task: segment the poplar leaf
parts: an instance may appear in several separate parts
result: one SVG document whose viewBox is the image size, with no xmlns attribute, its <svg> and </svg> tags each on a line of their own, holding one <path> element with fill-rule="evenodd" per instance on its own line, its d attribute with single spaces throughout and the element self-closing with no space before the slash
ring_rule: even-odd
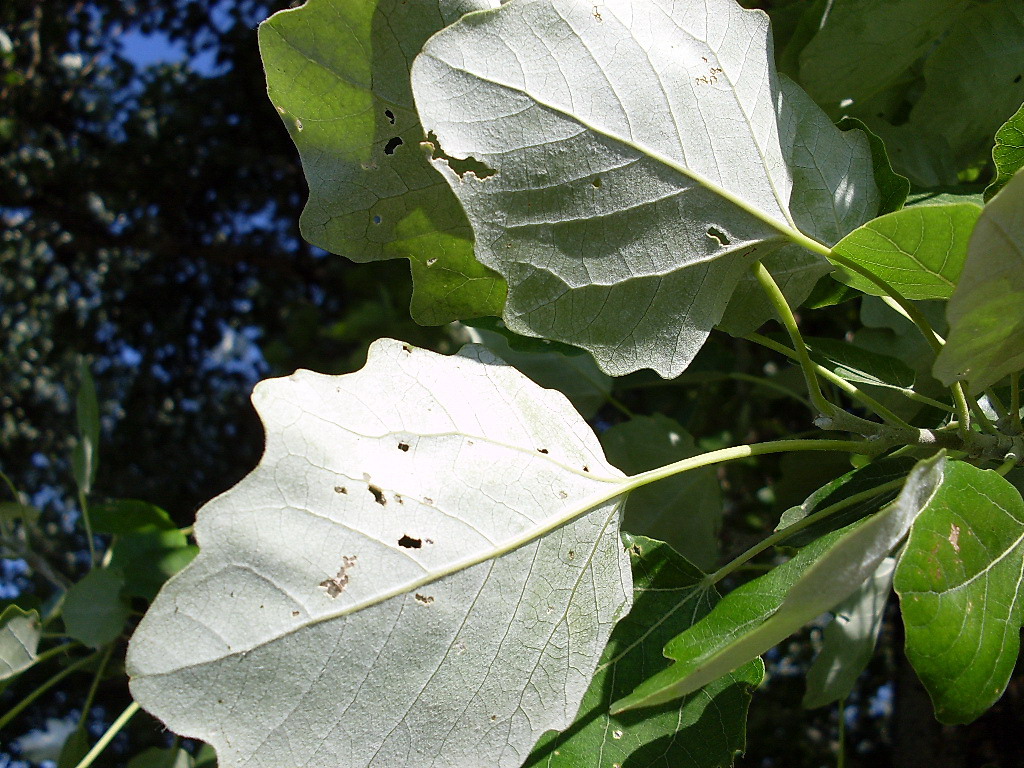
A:
<svg viewBox="0 0 1024 768">
<path fill-rule="evenodd" d="M 199 511 L 194 531 L 201 554 L 163 587 L 130 643 L 127 664 L 135 699 L 177 733 L 213 744 L 222 768 L 488 765 L 518 767 L 543 733 L 571 725 L 614 624 L 629 608 L 632 596 L 630 564 L 617 532 L 625 478 L 605 460 L 595 434 L 560 393 L 543 389 L 477 345 L 448 358 L 388 339 L 372 345 L 365 369 L 342 377 L 303 372 L 259 384 L 252 398 L 267 430 L 266 452 L 254 473 Z"/>
</svg>

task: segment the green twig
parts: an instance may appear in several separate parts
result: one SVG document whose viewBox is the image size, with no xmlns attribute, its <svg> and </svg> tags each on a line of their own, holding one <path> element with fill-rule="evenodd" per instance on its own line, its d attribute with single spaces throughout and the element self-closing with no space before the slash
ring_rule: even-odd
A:
<svg viewBox="0 0 1024 768">
<path fill-rule="evenodd" d="M 836 407 L 826 400 L 820 388 L 814 364 L 811 360 L 794 315 L 784 295 L 774 279 L 761 261 L 757 261 L 753 268 L 754 274 L 790 336 L 796 351 L 797 359 L 803 372 L 811 402 L 820 415 L 831 418 L 836 414 Z"/>
<path fill-rule="evenodd" d="M 776 531 L 716 571 L 705 578 L 704 582 L 710 586 L 717 583 L 763 552 L 775 546 L 790 536 L 841 510 L 903 486 L 905 478 L 900 478 L 850 496 L 809 515 L 787 527 Z"/>
<path fill-rule="evenodd" d="M 85 494 L 79 489 L 78 496 L 82 518 L 86 534 L 90 561 L 90 568 L 95 567 L 96 555 L 88 506 Z"/>
<path fill-rule="evenodd" d="M 84 729 L 89 711 L 91 707 L 105 668 L 111 656 L 114 647 L 114 643 L 110 643 L 107 647 L 98 665 L 92 682 L 84 703 L 78 725 L 79 729 Z"/>
<path fill-rule="evenodd" d="M 118 717 L 77 765 L 76 768 L 88 768 L 107 746 L 110 742 L 124 727 L 133 716 L 139 711 L 140 707 L 137 702 L 132 702 Z"/>
<path fill-rule="evenodd" d="M 873 455 L 891 446 L 877 440 L 854 441 L 848 440 L 804 439 L 771 441 L 731 447 L 713 451 L 678 461 L 628 478 L 622 492 L 630 491 L 656 481 L 695 469 L 732 460 L 776 453 L 803 451 L 843 451 Z"/>
<path fill-rule="evenodd" d="M 2 729 L 34 701 L 69 675 L 92 662 L 99 656 L 100 652 L 98 651 L 75 662 L 56 674 L 40 685 L 0 718 L 0 729 Z"/>
<path fill-rule="evenodd" d="M 891 424 L 901 429 L 914 429 L 911 425 L 873 398 L 865 393 L 853 384 L 839 376 L 827 368 L 812 361 L 817 374 L 839 388 L 852 398 L 858 401 L 863 405 Z M 766 347 L 795 360 L 799 359 L 798 354 L 793 350 L 767 337 L 757 333 L 752 333 L 743 337 L 748 340 Z M 944 406 L 936 401 L 931 401 L 949 410 L 949 406 Z M 905 389 L 896 390 L 905 393 Z"/>
</svg>

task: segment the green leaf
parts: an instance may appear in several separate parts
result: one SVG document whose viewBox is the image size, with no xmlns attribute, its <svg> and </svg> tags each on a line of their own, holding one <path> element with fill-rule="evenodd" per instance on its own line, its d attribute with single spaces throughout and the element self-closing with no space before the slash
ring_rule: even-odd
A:
<svg viewBox="0 0 1024 768">
<path fill-rule="evenodd" d="M 587 352 L 560 344 L 545 344 L 542 340 L 530 339 L 533 349 L 517 349 L 511 345 L 508 336 L 498 331 L 476 324 L 468 327 L 471 341 L 484 345 L 498 357 L 515 367 L 541 386 L 562 392 L 585 418 L 590 418 L 607 402 L 612 386 L 611 379 L 599 369 L 592 356 Z"/>
<path fill-rule="evenodd" d="M 897 566 L 894 586 L 899 595 L 906 634 L 906 655 L 931 696 L 937 718 L 944 723 L 966 723 L 978 718 L 1003 694 L 1017 658 L 1024 615 L 1021 587 L 1024 558 L 1024 502 L 1019 491 L 997 473 L 957 461 L 948 461 L 936 490 L 914 523 L 907 546 Z"/>
<path fill-rule="evenodd" d="M 664 541 L 698 567 L 710 570 L 716 566 L 719 553 L 718 535 L 722 520 L 723 504 L 717 475 L 713 467 L 706 467 L 677 475 L 633 491 L 627 499 L 622 526 L 625 530 Z M 652 416 L 638 416 L 614 426 L 602 433 L 601 441 L 609 460 L 629 476 L 696 455 L 699 451 L 692 436 L 675 420 L 660 414 Z"/>
<path fill-rule="evenodd" d="M 911 110 L 908 122 L 900 128 L 912 142 L 918 134 L 930 132 L 944 137 L 959 170 L 988 154 L 994 132 L 1024 103 L 1024 5 L 1018 0 L 992 0 L 988 2 L 971 4 L 957 3 L 964 8 L 963 13 L 927 59 L 924 66 L 924 89 Z M 936 10 L 948 3 L 928 1 Z"/>
<path fill-rule="evenodd" d="M 935 377 L 947 385 L 956 380 L 968 380 L 972 394 L 985 389 L 1006 375 L 1024 368 L 1024 172 L 1018 172 L 997 196 L 985 207 L 970 239 L 968 255 L 959 283 L 946 308 L 951 330 L 934 366 Z"/>
<path fill-rule="evenodd" d="M 957 0 L 859 0 L 833 3 L 822 18 L 818 32 L 800 54 L 800 81 L 814 99 L 831 110 L 858 104 L 897 82 L 914 62 L 935 45 L 935 41 L 957 20 L 963 3 Z"/>
<path fill-rule="evenodd" d="M 730 592 L 705 618 L 667 644 L 664 653 L 676 663 L 640 684 L 630 695 L 613 704 L 613 713 L 662 703 L 691 692 L 758 656 L 823 612 L 834 607 L 856 590 L 907 532 L 917 512 L 928 501 L 941 477 L 941 467 L 945 460 L 941 457 L 921 463 L 913 470 L 896 501 L 872 517 L 815 540 L 786 563 Z"/>
<path fill-rule="evenodd" d="M 187 544 L 187 538 L 178 530 L 151 530 L 120 536 L 111 547 L 110 567 L 118 570 L 124 575 L 125 583 L 122 594 L 127 597 L 141 597 L 151 601 L 165 582 L 192 561 L 198 552 L 198 548 Z"/>
<path fill-rule="evenodd" d="M 811 515 L 854 496 L 905 477 L 917 463 L 912 457 L 885 457 L 873 461 L 866 465 L 848 472 L 826 484 L 814 492 L 801 504 L 784 511 L 775 530 L 783 530 Z M 786 539 L 785 545 L 795 547 L 805 546 L 821 536 L 853 523 L 868 515 L 873 514 L 896 497 L 897 491 L 882 491 L 809 525 Z"/>
<path fill-rule="evenodd" d="M 886 282 L 908 299 L 946 299 L 952 295 L 967 257 L 968 241 L 982 209 L 971 204 L 921 206 L 905 209 L 882 216 L 864 225 L 842 239 L 833 249 L 836 253 L 858 264 Z M 882 296 L 886 293 L 863 276 L 839 266 L 833 277 L 868 294 Z"/>
<path fill-rule="evenodd" d="M 995 145 L 992 151 L 992 156 L 996 171 L 996 177 L 984 191 L 984 198 L 986 202 L 1002 189 L 1018 170 L 1024 167 L 1024 104 L 998 131 L 995 136 Z"/>
<path fill-rule="evenodd" d="M 854 346 L 848 343 L 827 338 L 805 337 L 804 340 L 814 361 L 826 367 L 841 378 L 854 383 L 890 388 L 902 391 L 912 389 L 915 381 L 915 372 L 900 359 Z"/>
<path fill-rule="evenodd" d="M 15 605 L 8 605 L 0 614 L 0 681 L 7 680 L 15 677 L 35 663 L 42 627 L 39 614 L 36 610 L 26 611 Z"/>
<path fill-rule="evenodd" d="M 81 360 L 79 367 L 79 385 L 76 410 L 79 440 L 74 449 L 72 460 L 73 470 L 76 482 L 82 494 L 89 495 L 98 468 L 100 432 L 99 407 L 94 383 L 85 360 Z"/>
<path fill-rule="evenodd" d="M 809 709 L 825 706 L 848 697 L 862 671 L 866 668 L 874 651 L 892 584 L 895 559 L 885 558 L 874 573 L 848 598 L 835 609 L 835 617 L 826 627 L 823 633 L 822 647 L 807 673 L 807 687 L 802 705 Z"/>
<path fill-rule="evenodd" d="M 263 459 L 251 474 L 198 512 L 195 532 L 201 553 L 158 594 L 130 643 L 127 662 L 134 698 L 176 733 L 210 742 L 224 767 L 259 763 L 320 768 L 418 764 L 499 765 L 521 760 L 545 732 L 571 726 L 615 622 L 627 611 L 633 597 L 629 561 L 618 536 L 618 517 L 627 480 L 605 460 L 593 432 L 562 394 L 541 388 L 482 348 L 469 346 L 450 358 L 384 339 L 371 346 L 366 367 L 348 376 L 327 376 L 306 371 L 258 384 L 252 399 L 268 431 Z"/>
<path fill-rule="evenodd" d="M 90 516 L 94 532 L 121 535 L 157 530 L 168 531 L 177 530 L 177 527 L 166 511 L 157 506 L 141 500 L 122 499 L 90 507 Z"/>
<path fill-rule="evenodd" d="M 91 747 L 88 732 L 80 725 L 68 735 L 61 748 L 57 763 L 57 768 L 75 768 L 89 751 Z"/>
<path fill-rule="evenodd" d="M 884 142 L 859 119 L 851 117 L 844 117 L 836 125 L 842 131 L 859 129 L 867 136 L 871 150 L 874 179 L 881 197 L 877 215 L 882 215 L 900 210 L 904 207 L 910 190 L 910 182 L 906 177 L 895 172 L 892 167 Z"/>
<path fill-rule="evenodd" d="M 195 764 L 191 756 L 181 748 L 169 749 L 162 749 L 154 747 L 150 747 L 133 757 L 128 763 L 127 768 L 192 768 Z"/>
<path fill-rule="evenodd" d="M 702 618 L 719 599 L 716 591 L 703 585 L 704 574 L 664 543 L 626 534 L 622 537 L 630 556 L 634 579 L 634 606 L 629 615 L 616 625 L 573 725 L 563 733 L 548 733 L 542 738 L 525 763 L 528 768 L 573 768 L 598 764 L 596 756 L 601 755 L 600 765 L 667 766 L 674 768 L 705 768 L 731 766 L 736 753 L 744 749 L 746 713 L 752 688 L 762 680 L 764 669 L 758 659 L 679 701 L 640 713 L 608 714 L 611 702 L 630 691 L 653 669 L 665 664 L 660 649 L 672 636 Z"/>
<path fill-rule="evenodd" d="M 128 617 L 128 607 L 121 597 L 121 591 L 125 584 L 123 576 L 118 572 L 108 569 L 94 569 L 68 590 L 63 607 L 63 618 L 68 635 L 90 647 L 100 647 L 115 640 L 121 634 Z"/>
<path fill-rule="evenodd" d="M 471 229 L 454 195 L 431 168 L 409 86 L 409 65 L 426 39 L 465 12 L 498 4 L 489 0 L 309 0 L 300 7 L 275 14 L 259 28 L 259 42 L 268 81 L 268 93 L 298 149 L 311 193 L 300 222 L 303 237 L 317 246 L 360 262 L 400 257 L 409 258 L 414 281 L 412 316 L 420 324 L 441 324 L 455 319 L 501 313 L 506 288 L 500 277 L 474 260 Z"/>
<path fill-rule="evenodd" d="M 0 502 L 0 521 L 7 523 L 22 521 L 31 524 L 36 523 L 41 515 L 41 511 L 35 507 L 17 502 Z"/>
<path fill-rule="evenodd" d="M 731 0 L 700 0 L 683 11 L 669 0 L 637 0 L 626 6 L 596 6 L 571 0 L 511 1 L 494 10 L 468 16 L 429 39 L 412 68 L 413 91 L 424 127 L 436 135 L 445 155 L 434 162 L 464 205 L 476 236 L 477 257 L 510 281 L 504 321 L 516 333 L 560 340 L 589 350 L 606 373 L 619 375 L 646 367 L 671 377 L 685 369 L 725 310 L 735 287 L 753 262 L 794 239 L 807 242 L 798 229 L 804 216 L 821 222 L 843 218 L 848 210 L 873 215 L 878 203 L 865 137 L 839 133 L 828 121 L 805 123 L 798 88 L 784 86 L 774 71 L 766 15 L 742 9 Z M 821 265 L 820 257 L 796 254 L 771 268 L 805 275 Z M 492 171 L 486 178 L 464 171 L 447 158 L 472 159 Z M 794 177 L 804 172 L 819 185 L 799 188 Z M 842 175 L 841 193 L 827 182 Z M 864 155 L 863 174 L 852 159 Z"/>
</svg>

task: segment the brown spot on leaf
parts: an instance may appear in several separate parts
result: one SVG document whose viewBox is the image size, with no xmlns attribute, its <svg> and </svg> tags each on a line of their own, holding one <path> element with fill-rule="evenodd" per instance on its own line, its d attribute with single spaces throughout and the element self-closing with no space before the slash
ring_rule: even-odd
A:
<svg viewBox="0 0 1024 768">
<path fill-rule="evenodd" d="M 296 611 L 292 611 L 291 614 L 293 617 L 297 617 L 300 615 L 300 611 L 294 610 Z"/>
<path fill-rule="evenodd" d="M 430 596 L 423 595 L 417 592 L 414 596 L 416 601 L 424 605 L 428 605 L 434 602 L 434 597 Z"/>
<path fill-rule="evenodd" d="M 955 552 L 960 553 L 960 548 L 958 542 L 959 541 L 960 529 L 957 525 L 951 523 L 951 530 L 948 539 Z"/>
<path fill-rule="evenodd" d="M 338 597 L 346 588 L 350 580 L 348 573 L 355 565 L 357 560 L 357 556 L 344 556 L 342 565 L 337 574 L 334 578 L 326 579 L 317 586 L 325 588 L 329 597 L 334 598 Z"/>
<path fill-rule="evenodd" d="M 424 497 L 424 503 L 428 505 L 432 505 L 434 504 L 434 500 L 432 498 L 428 497 Z"/>
<path fill-rule="evenodd" d="M 343 486 L 334 486 L 334 492 L 340 494 L 347 494 L 347 489 Z"/>
<path fill-rule="evenodd" d="M 403 441 L 398 443 L 398 449 L 404 452 L 408 452 L 409 448 L 410 448 L 409 444 Z"/>
<path fill-rule="evenodd" d="M 545 448 L 538 448 L 537 451 L 542 454 L 549 454 L 549 450 Z"/>
</svg>

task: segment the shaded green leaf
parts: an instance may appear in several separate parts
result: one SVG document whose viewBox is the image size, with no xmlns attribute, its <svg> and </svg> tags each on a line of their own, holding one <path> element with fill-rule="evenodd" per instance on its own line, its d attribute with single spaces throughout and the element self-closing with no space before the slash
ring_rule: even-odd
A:
<svg viewBox="0 0 1024 768">
<path fill-rule="evenodd" d="M 154 747 L 150 747 L 136 755 L 128 763 L 127 768 L 193 768 L 195 763 L 191 755 L 179 748 L 171 749 L 162 749 Z"/>
<path fill-rule="evenodd" d="M 94 569 L 68 590 L 63 607 L 63 618 L 68 635 L 90 647 L 100 647 L 116 639 L 123 629 L 129 613 L 128 606 L 121 597 L 121 591 L 125 584 L 123 576 L 118 572 L 108 569 Z"/>
<path fill-rule="evenodd" d="M 268 93 L 298 149 L 311 193 L 300 222 L 303 237 L 313 244 L 358 262 L 400 257 L 409 258 L 414 280 L 412 316 L 423 324 L 440 324 L 459 318 L 500 313 L 506 289 L 500 277 L 474 260 L 471 229 L 454 195 L 431 168 L 409 85 L 409 65 L 426 39 L 465 12 L 497 5 L 489 0 L 309 0 L 300 7 L 276 14 L 260 26 L 259 40 L 268 82 Z"/>
<path fill-rule="evenodd" d="M 874 489 L 905 477 L 917 463 L 913 457 L 879 458 L 862 467 L 856 468 L 829 482 L 813 493 L 801 504 L 784 511 L 775 530 L 782 530 L 797 523 L 810 515 L 842 502 L 856 495 L 867 493 Z M 872 495 L 794 533 L 785 542 L 787 546 L 800 547 L 808 544 L 821 536 L 851 524 L 876 511 L 896 497 L 897 490 L 880 490 L 877 495 Z"/>
<path fill-rule="evenodd" d="M 880 199 L 877 215 L 882 215 L 900 210 L 904 207 L 911 187 L 909 180 L 904 176 L 895 172 L 892 167 L 884 142 L 859 119 L 851 117 L 844 117 L 836 125 L 843 131 L 859 129 L 867 136 L 871 150 L 873 172 L 876 185 L 879 191 Z"/>
<path fill-rule="evenodd" d="M 72 462 L 74 476 L 81 493 L 88 495 L 94 482 L 98 465 L 98 457 L 100 434 L 99 408 L 94 383 L 86 362 L 82 359 L 79 366 L 79 385 L 76 403 L 76 414 L 79 439 L 73 451 Z"/>
<path fill-rule="evenodd" d="M 1002 189 L 1018 170 L 1024 167 L 1024 104 L 998 131 L 995 136 L 995 145 L 992 151 L 992 156 L 996 171 L 996 177 L 984 191 L 984 198 L 986 202 Z"/>
<path fill-rule="evenodd" d="M 61 747 L 60 754 L 57 760 L 57 768 L 75 768 L 90 750 L 90 744 L 89 735 L 85 728 L 79 725 L 68 736 Z"/>
<path fill-rule="evenodd" d="M 723 503 L 715 467 L 706 467 L 680 474 L 631 492 L 627 500 L 622 526 L 627 532 L 652 537 L 667 543 L 698 567 L 708 570 L 715 568 L 719 552 L 718 534 L 721 526 Z M 601 443 L 609 460 L 629 476 L 696 455 L 699 451 L 692 436 L 675 420 L 660 414 L 652 416 L 638 416 L 614 426 L 601 434 Z"/>
<path fill-rule="evenodd" d="M 969 239 L 982 209 L 970 204 L 932 205 L 907 208 L 878 218 L 864 225 L 842 239 L 833 249 L 836 253 L 854 262 L 885 281 L 907 299 L 945 299 L 952 295 L 966 259 Z M 837 279 L 868 294 L 883 296 L 884 291 L 863 276 L 839 266 L 833 276 Z"/>
<path fill-rule="evenodd" d="M 610 703 L 633 690 L 651 671 L 665 664 L 661 649 L 670 638 L 704 616 L 719 599 L 717 592 L 703 583 L 704 574 L 664 543 L 625 533 L 623 540 L 629 554 L 634 577 L 634 605 L 629 615 L 616 625 L 573 725 L 561 733 L 548 733 L 540 740 L 524 765 L 530 768 L 574 768 L 596 764 L 596 755 L 601 755 L 601 765 L 622 765 L 639 768 L 670 765 L 674 768 L 708 768 L 732 765 L 735 753 L 744 749 L 746 716 L 751 690 L 763 678 L 763 665 L 757 659 L 680 700 L 640 713 L 609 714 Z"/>
<path fill-rule="evenodd" d="M 0 614 L 0 681 L 13 678 L 34 664 L 37 656 L 37 651 L 42 629 L 39 613 L 34 610 L 26 611 L 16 605 L 8 605 Z"/>
<path fill-rule="evenodd" d="M 821 707 L 847 698 L 873 655 L 892 584 L 895 559 L 885 558 L 874 573 L 848 598 L 836 607 L 834 619 L 825 627 L 821 649 L 808 670 L 806 680 L 807 688 L 801 705 L 808 709 Z"/>
<path fill-rule="evenodd" d="M 476 233 L 477 257 L 510 281 L 504 320 L 515 333 L 557 339 L 589 350 L 604 371 L 616 376 L 648 366 L 669 377 L 684 370 L 722 316 L 733 292 L 755 258 L 773 258 L 773 250 L 800 237 L 801 220 L 841 222 L 849 211 L 872 216 L 878 205 L 866 138 L 814 119 L 805 127 L 803 104 L 811 101 L 775 75 L 765 14 L 743 10 L 731 0 L 701 0 L 684 13 L 670 0 L 637 0 L 626 6 L 594 6 L 570 0 L 511 1 L 494 10 L 466 17 L 432 37 L 412 65 L 415 101 L 426 130 L 434 132 L 445 155 L 434 162 L 460 199 Z M 772 274 L 786 272 L 784 290 L 809 292 L 815 280 L 802 281 L 822 265 L 820 257 L 792 251 L 781 263 L 771 262 Z M 460 171 L 448 158 L 477 160 L 495 172 L 486 178 Z M 844 174 L 841 190 L 828 182 L 838 173 Z M 636 82 L 661 83 L 659 88 L 636 88 Z M 796 178 L 805 172 L 810 181 L 802 188 Z"/>
<path fill-rule="evenodd" d="M 946 307 L 950 328 L 947 341 L 934 365 L 935 376 L 947 385 L 956 380 L 967 380 L 972 393 L 985 389 L 1006 375 L 1024 368 L 1024 172 L 1018 172 L 997 196 L 991 200 L 982 212 L 969 243 L 969 252 L 957 288 Z"/>
<path fill-rule="evenodd" d="M 897 567 L 894 586 L 900 598 L 905 631 L 907 656 L 931 697 L 937 718 L 944 723 L 967 723 L 979 717 L 1003 694 L 1017 658 L 1024 615 L 1021 587 L 1024 558 L 1024 502 L 1019 491 L 997 473 L 957 461 L 947 462 L 935 492 L 922 509 Z"/>
<path fill-rule="evenodd" d="M 800 81 L 815 100 L 834 110 L 866 100 L 900 79 L 908 68 L 934 45 L 936 40 L 957 20 L 963 4 L 960 0 L 860 0 L 856 2 L 834 2 L 821 20 L 818 32 L 800 54 Z"/>
<path fill-rule="evenodd" d="M 90 518 L 94 532 L 121 535 L 154 530 L 176 531 L 177 527 L 166 511 L 159 507 L 144 501 L 131 499 L 122 499 L 96 505 L 90 507 Z"/>
<path fill-rule="evenodd" d="M 186 537 L 178 530 L 167 531 L 150 530 L 121 536 L 116 540 L 111 549 L 110 567 L 119 570 L 124 576 L 125 584 L 121 594 L 127 597 L 141 597 L 151 601 L 165 582 L 192 561 L 199 551 L 197 547 L 188 545 Z"/>
<path fill-rule="evenodd" d="M 805 337 L 805 341 L 813 360 L 827 368 L 840 377 L 850 382 L 902 390 L 912 389 L 915 381 L 915 372 L 900 359 L 854 346 L 848 343 L 826 338 Z"/>
<path fill-rule="evenodd" d="M 666 645 L 664 654 L 676 663 L 648 679 L 628 696 L 612 705 L 615 712 L 663 703 L 693 691 L 758 656 L 826 610 L 832 608 L 856 590 L 906 534 L 913 519 L 935 490 L 945 458 L 941 457 L 919 463 L 911 473 L 897 499 L 878 514 L 815 540 L 784 564 L 728 593 L 709 615 Z"/>
<path fill-rule="evenodd" d="M 0 521 L 7 523 L 21 521 L 31 524 L 37 522 L 42 512 L 34 506 L 22 504 L 19 502 L 0 502 Z"/>
</svg>

